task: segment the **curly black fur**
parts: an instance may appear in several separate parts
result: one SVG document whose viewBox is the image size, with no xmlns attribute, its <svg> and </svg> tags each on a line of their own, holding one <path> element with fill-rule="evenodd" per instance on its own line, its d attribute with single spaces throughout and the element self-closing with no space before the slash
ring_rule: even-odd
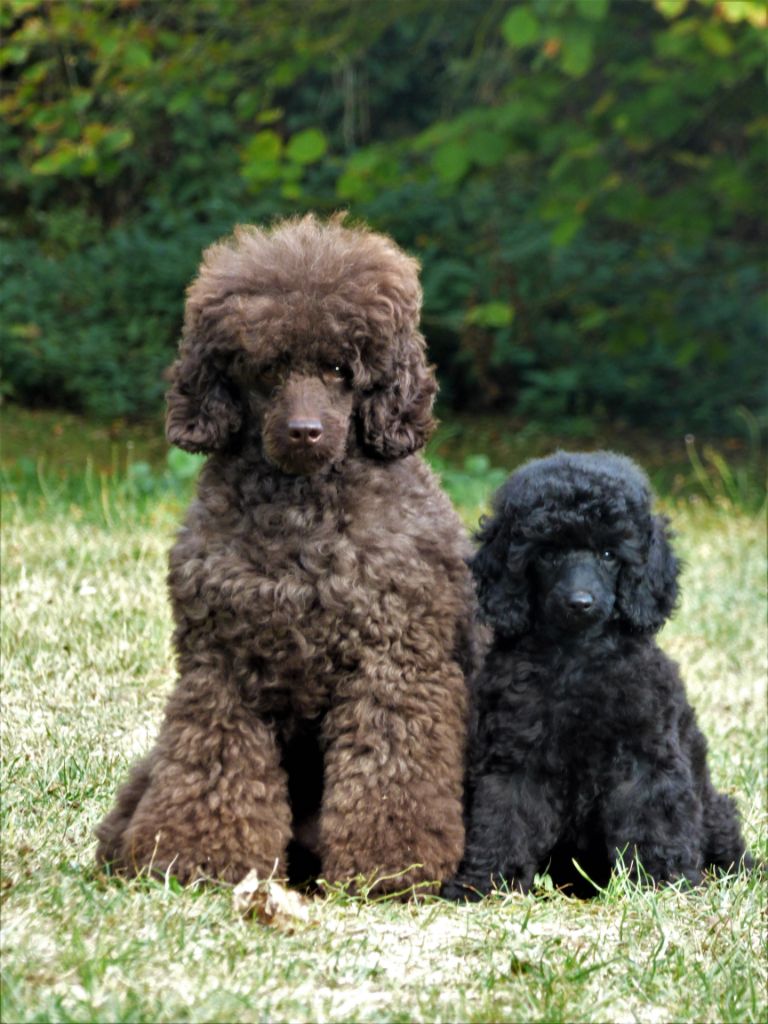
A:
<svg viewBox="0 0 768 1024">
<path fill-rule="evenodd" d="M 733 800 L 713 788 L 706 763 L 706 745 L 675 665 L 658 647 L 653 637 L 676 606 L 679 564 L 670 546 L 667 520 L 651 511 L 652 495 L 645 475 L 629 459 L 612 453 L 568 454 L 561 452 L 518 469 L 496 494 L 493 515 L 481 524 L 479 549 L 473 560 L 481 607 L 495 637 L 477 684 L 468 783 L 468 842 L 460 873 L 443 891 L 450 898 L 476 898 L 502 882 L 528 891 L 536 873 L 548 868 L 555 884 L 580 895 L 595 892 L 573 865 L 574 859 L 596 884 L 604 885 L 620 855 L 637 876 L 638 866 L 655 881 L 700 880 L 707 866 L 727 870 L 744 860 L 749 865 Z"/>
</svg>

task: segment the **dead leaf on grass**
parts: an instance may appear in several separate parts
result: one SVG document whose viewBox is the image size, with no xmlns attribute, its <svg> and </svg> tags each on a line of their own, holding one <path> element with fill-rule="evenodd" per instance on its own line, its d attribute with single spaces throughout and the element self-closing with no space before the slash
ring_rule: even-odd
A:
<svg viewBox="0 0 768 1024">
<path fill-rule="evenodd" d="M 289 934 L 299 927 L 314 923 L 311 917 L 309 900 L 272 879 L 260 879 L 257 871 L 251 870 L 233 890 L 233 907 L 236 912 L 247 919 L 253 918 L 262 924 Z"/>
</svg>

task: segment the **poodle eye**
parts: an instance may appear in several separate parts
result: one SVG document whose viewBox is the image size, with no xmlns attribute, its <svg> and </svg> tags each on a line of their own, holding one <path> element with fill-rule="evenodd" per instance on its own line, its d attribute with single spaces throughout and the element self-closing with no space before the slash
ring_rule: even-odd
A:
<svg viewBox="0 0 768 1024">
<path fill-rule="evenodd" d="M 542 547 L 538 553 L 538 559 L 545 563 L 551 564 L 557 561 L 560 553 L 558 548 L 553 547 Z"/>
<path fill-rule="evenodd" d="M 267 394 L 283 383 L 283 369 L 275 362 L 269 362 L 265 367 L 260 367 L 253 384 L 256 389 L 264 394 Z"/>
<path fill-rule="evenodd" d="M 331 364 L 323 370 L 323 376 L 327 381 L 336 383 L 345 382 L 348 380 L 348 370 L 341 364 Z"/>
<path fill-rule="evenodd" d="M 616 554 L 612 550 L 608 549 L 601 550 L 600 557 L 604 562 L 612 562 L 616 560 Z"/>
</svg>

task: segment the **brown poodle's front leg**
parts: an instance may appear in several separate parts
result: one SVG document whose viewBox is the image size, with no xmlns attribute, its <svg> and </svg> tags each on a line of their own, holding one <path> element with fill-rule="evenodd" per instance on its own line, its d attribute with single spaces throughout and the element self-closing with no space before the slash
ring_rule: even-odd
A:
<svg viewBox="0 0 768 1024">
<path fill-rule="evenodd" d="M 96 853 L 97 862 L 105 864 L 118 863 L 121 857 L 123 838 L 135 811 L 150 782 L 151 774 L 152 754 L 133 764 L 128 780 L 119 789 L 115 806 L 96 828 L 96 835 L 99 841 Z"/>
<path fill-rule="evenodd" d="M 264 875 L 286 872 L 285 857 L 291 825 L 285 774 L 280 765 L 279 748 L 270 727 L 242 706 L 206 715 L 198 705 L 189 715 L 184 715 L 184 679 L 171 700 L 164 725 L 153 752 L 138 765 L 118 796 L 117 806 L 96 830 L 100 841 L 97 858 L 128 874 L 169 872 L 184 883 L 205 876 L 236 883 L 252 868 Z"/>
<path fill-rule="evenodd" d="M 327 880 L 348 881 L 361 875 L 379 891 L 398 891 L 425 882 L 424 891 L 438 891 L 439 883 L 453 876 L 463 852 L 464 834 L 461 805 L 465 732 L 465 682 L 459 667 L 453 662 L 420 674 L 414 668 L 383 663 L 350 681 L 336 707 L 327 715 L 324 727 L 326 741 L 325 786 L 321 816 L 322 874 Z"/>
</svg>

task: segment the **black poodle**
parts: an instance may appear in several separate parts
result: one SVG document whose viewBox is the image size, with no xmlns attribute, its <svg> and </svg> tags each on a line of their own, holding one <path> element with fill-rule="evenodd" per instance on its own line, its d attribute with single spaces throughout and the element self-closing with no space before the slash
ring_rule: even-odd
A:
<svg viewBox="0 0 768 1024">
<path fill-rule="evenodd" d="M 513 474 L 495 496 L 493 516 L 481 524 L 480 547 L 472 562 L 481 606 L 495 638 L 476 684 L 473 733 L 468 780 L 468 841 L 460 873 L 443 891 L 448 898 L 478 898 L 501 883 L 528 891 L 536 873 L 548 869 L 555 884 L 578 896 L 596 892 L 573 862 L 597 885 L 604 885 L 621 855 L 634 875 L 659 881 L 700 880 L 707 866 L 728 870 L 743 860 L 749 865 L 733 799 L 714 790 L 707 767 L 706 745 L 674 663 L 659 648 L 653 638 L 675 607 L 679 564 L 670 547 L 666 519 L 651 512 L 652 495 L 645 475 L 631 460 L 613 453 L 559 454 L 531 462 Z"/>
</svg>

